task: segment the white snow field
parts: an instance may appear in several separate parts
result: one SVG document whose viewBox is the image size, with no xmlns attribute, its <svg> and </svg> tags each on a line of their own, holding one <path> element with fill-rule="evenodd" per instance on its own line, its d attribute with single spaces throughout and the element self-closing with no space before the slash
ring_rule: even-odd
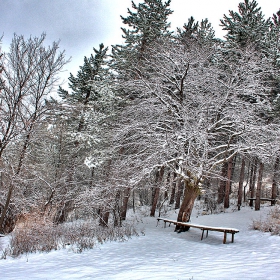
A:
<svg viewBox="0 0 280 280">
<path fill-rule="evenodd" d="M 280 236 L 274 236 L 249 229 L 252 220 L 260 217 L 264 219 L 271 208 L 270 206 L 262 206 L 261 211 L 255 211 L 247 207 L 243 207 L 240 211 L 194 217 L 190 220 L 197 224 L 232 227 L 241 230 L 235 236 L 235 242 L 223 244 L 223 233 L 210 231 L 207 239 L 200 240 L 201 230 L 192 228 L 187 232 L 178 234 L 174 232 L 174 226 L 164 228 L 162 220 L 157 228 L 156 218 L 144 218 L 141 227 L 145 227 L 145 235 L 134 237 L 127 242 L 111 242 L 96 246 L 93 250 L 87 250 L 79 254 L 67 249 L 43 253 L 24 255 L 18 258 L 9 257 L 5 260 L 0 260 L 0 280 L 27 279 L 104 279 L 131 279 L 135 280 L 140 279 L 223 279 L 280 279 Z M 174 219 L 177 214 L 169 212 L 168 217 Z M 230 233 L 227 240 L 231 239 Z M 6 241 L 6 237 L 0 239 Z"/>
</svg>

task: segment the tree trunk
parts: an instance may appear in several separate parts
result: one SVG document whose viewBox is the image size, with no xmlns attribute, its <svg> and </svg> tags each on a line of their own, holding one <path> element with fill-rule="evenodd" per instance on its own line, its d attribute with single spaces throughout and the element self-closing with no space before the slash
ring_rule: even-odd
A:
<svg viewBox="0 0 280 280">
<path fill-rule="evenodd" d="M 18 164 L 14 177 L 17 177 L 19 174 L 20 173 L 27 150 L 29 144 L 31 133 L 33 127 L 32 123 L 27 134 L 27 135 L 22 149 L 20 155 Z M 8 193 L 5 204 L 3 210 L 1 214 L 0 221 L 0 232 L 2 232 L 4 231 L 4 227 L 3 223 L 7 212 L 8 210 L 14 188 L 14 186 L 13 182 L 11 182 L 9 188 Z"/>
<path fill-rule="evenodd" d="M 245 160 L 243 156 L 242 161 L 239 180 L 238 199 L 238 209 L 239 211 L 242 203 L 243 187 L 245 171 Z"/>
<path fill-rule="evenodd" d="M 184 197 L 178 214 L 177 221 L 180 222 L 189 222 L 192 211 L 194 204 L 196 198 L 200 192 L 197 181 L 196 183 L 188 182 L 190 181 L 185 181 L 185 188 Z M 181 232 L 182 231 L 186 231 L 190 228 L 177 225 L 175 229 L 175 231 Z"/>
<path fill-rule="evenodd" d="M 121 220 L 125 220 L 126 218 L 127 211 L 129 198 L 130 194 L 130 190 L 132 189 L 129 188 L 125 188 L 123 196 L 123 201 L 121 211 Z"/>
<path fill-rule="evenodd" d="M 227 178 L 225 192 L 224 204 L 224 208 L 229 208 L 229 198 L 230 190 L 232 170 L 233 162 L 233 158 L 230 158 L 228 162 Z"/>
<path fill-rule="evenodd" d="M 153 196 L 153 201 L 150 214 L 151 217 L 154 217 L 155 215 L 156 208 L 159 196 L 160 190 L 160 189 L 161 188 L 157 187 L 155 189 L 154 198 Z"/>
<path fill-rule="evenodd" d="M 175 209 L 179 209 L 180 207 L 181 198 L 183 193 L 184 183 L 179 179 L 181 178 L 178 178 L 176 184 L 177 193 L 176 194 Z"/>
<path fill-rule="evenodd" d="M 251 164 L 252 166 L 251 162 L 248 162 L 247 173 L 246 179 L 246 183 L 243 189 L 243 201 L 245 204 L 246 200 L 246 189 L 250 179 L 250 176 Z"/>
<path fill-rule="evenodd" d="M 271 202 L 272 207 L 274 205 L 275 205 L 277 194 L 277 176 L 278 178 L 277 174 L 279 169 L 280 158 L 279 155 L 277 155 L 274 166 L 273 180 L 272 185 L 272 194 L 271 198 L 273 199 Z"/>
<path fill-rule="evenodd" d="M 261 194 L 262 180 L 264 164 L 261 162 L 260 164 L 258 177 L 257 188 L 256 194 L 255 209 L 256 211 L 260 210 L 260 198 Z"/>
<path fill-rule="evenodd" d="M 220 204 L 224 202 L 225 191 L 226 185 L 226 180 L 224 179 L 220 179 L 220 184 L 218 192 L 218 201 L 216 201 Z M 222 178 L 226 178 L 227 174 L 228 167 L 228 163 L 226 162 L 224 162 L 222 166 L 221 175 Z"/>
<path fill-rule="evenodd" d="M 12 195 L 13 189 L 14 189 L 14 185 L 12 183 L 9 188 L 8 193 L 5 204 L 2 211 L 0 219 L 0 233 L 5 233 L 4 227 L 5 229 L 4 223 L 4 219 L 5 221 L 6 214 L 8 210 Z"/>
<path fill-rule="evenodd" d="M 175 196 L 176 184 L 176 173 L 172 173 L 173 175 L 172 177 L 172 174 L 170 180 L 171 188 L 171 192 L 169 204 L 171 205 L 174 204 L 175 200 Z"/>
<path fill-rule="evenodd" d="M 250 186 L 249 185 L 250 190 L 251 198 L 254 198 L 255 194 L 255 184 L 256 180 L 257 166 L 258 160 L 256 157 L 255 160 L 254 160 L 251 168 L 250 183 L 249 182 Z M 249 206 L 252 207 L 253 207 L 253 200 L 250 200 Z"/>
<path fill-rule="evenodd" d="M 122 208 L 120 204 L 121 202 L 121 194 L 120 190 L 117 190 L 116 193 L 115 199 L 115 203 L 113 211 L 114 227 L 120 227 L 122 223 L 121 214 L 121 212 Z"/>
<path fill-rule="evenodd" d="M 158 201 L 160 191 L 160 187 L 156 187 L 155 190 L 154 194 L 153 199 L 150 215 L 152 217 L 156 216 L 155 215 L 156 208 Z M 161 167 L 159 171 L 157 172 L 156 179 L 156 184 L 158 184 L 162 182 L 164 173 L 164 167 Z"/>
<path fill-rule="evenodd" d="M 232 192 L 232 186 L 233 178 L 235 170 L 236 163 L 237 159 L 237 156 L 234 156 L 232 160 L 232 169 L 230 177 L 230 195 Z"/>
<path fill-rule="evenodd" d="M 100 214 L 99 225 L 104 227 L 108 227 L 109 213 L 109 211 L 106 211 L 102 212 L 101 210 Z"/>
</svg>

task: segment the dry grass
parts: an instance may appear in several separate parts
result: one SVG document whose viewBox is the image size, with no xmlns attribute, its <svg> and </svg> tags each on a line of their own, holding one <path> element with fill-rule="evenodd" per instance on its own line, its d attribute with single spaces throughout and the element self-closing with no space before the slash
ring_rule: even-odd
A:
<svg viewBox="0 0 280 280">
<path fill-rule="evenodd" d="M 266 220 L 254 220 L 253 223 L 252 228 L 256 230 L 259 230 L 265 232 L 269 232 L 273 235 L 280 235 L 280 206 L 276 205 L 270 212 Z"/>
<path fill-rule="evenodd" d="M 138 234 L 134 226 L 130 224 L 123 225 L 123 227 L 117 227 L 109 226 L 105 228 L 99 226 L 97 220 L 78 221 L 70 223 L 65 223 L 60 225 L 56 225 L 47 217 L 40 215 L 40 213 L 35 212 L 26 215 L 20 220 L 12 234 L 8 255 L 17 256 L 34 252 L 47 252 L 67 247 L 76 252 L 81 252 L 87 249 L 91 249 L 98 243 L 102 243 L 108 241 L 124 241 L 133 236 Z"/>
</svg>

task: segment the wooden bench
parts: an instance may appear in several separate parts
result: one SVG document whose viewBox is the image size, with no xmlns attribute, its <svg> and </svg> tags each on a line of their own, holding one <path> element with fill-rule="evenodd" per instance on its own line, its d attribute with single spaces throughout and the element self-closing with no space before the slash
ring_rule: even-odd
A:
<svg viewBox="0 0 280 280">
<path fill-rule="evenodd" d="M 157 218 L 158 222 L 157 221 L 157 226 L 160 220 L 164 221 L 164 227 L 166 227 L 166 223 L 169 223 L 169 227 L 172 224 L 181 226 L 186 227 L 190 227 L 197 228 L 202 230 L 202 233 L 201 240 L 203 240 L 205 230 L 206 232 L 206 239 L 208 236 L 208 231 L 215 231 L 222 232 L 224 233 L 223 244 L 227 243 L 226 242 L 227 237 L 227 233 L 231 233 L 232 235 L 231 243 L 232 242 L 233 244 L 234 240 L 234 234 L 239 232 L 239 229 L 220 227 L 216 227 L 200 225 L 187 222 L 179 222 L 175 220 L 171 220 L 162 218 Z"/>
<path fill-rule="evenodd" d="M 276 203 L 277 199 L 265 198 L 260 198 L 260 201 L 268 201 Z M 248 198 L 249 201 L 254 201 L 257 199 L 255 198 Z"/>
</svg>

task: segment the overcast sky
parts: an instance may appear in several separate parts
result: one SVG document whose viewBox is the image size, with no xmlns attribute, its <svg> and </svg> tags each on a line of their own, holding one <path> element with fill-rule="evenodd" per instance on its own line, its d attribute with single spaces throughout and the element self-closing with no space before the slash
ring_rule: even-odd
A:
<svg viewBox="0 0 280 280">
<path fill-rule="evenodd" d="M 71 71 L 74 75 L 78 69 L 78 66 L 83 64 L 83 57 L 90 55 L 93 47 L 98 48 L 99 43 L 103 43 L 107 46 L 122 42 L 120 26 L 123 26 L 119 15 L 127 16 L 127 8 L 131 8 L 131 0 L 0 0 L 0 35 L 4 34 L 2 41 L 2 48 L 6 51 L 14 33 L 27 36 L 40 36 L 41 32 L 46 32 L 48 43 L 59 40 L 61 49 L 65 49 L 67 57 L 72 57 L 71 61 L 64 70 Z M 174 12 L 170 19 L 172 29 L 183 26 L 190 16 L 194 16 L 197 21 L 207 17 L 212 24 L 216 32 L 217 37 L 221 38 L 224 34 L 219 26 L 219 21 L 223 16 L 223 14 L 228 14 L 228 10 L 237 10 L 238 4 L 242 0 L 172 0 L 171 4 L 171 8 Z M 257 0 L 267 18 L 280 9 L 280 2 L 276 0 Z M 68 72 L 65 72 L 64 79 L 69 76 Z M 135 0 L 135 4 L 143 1 Z"/>
</svg>

